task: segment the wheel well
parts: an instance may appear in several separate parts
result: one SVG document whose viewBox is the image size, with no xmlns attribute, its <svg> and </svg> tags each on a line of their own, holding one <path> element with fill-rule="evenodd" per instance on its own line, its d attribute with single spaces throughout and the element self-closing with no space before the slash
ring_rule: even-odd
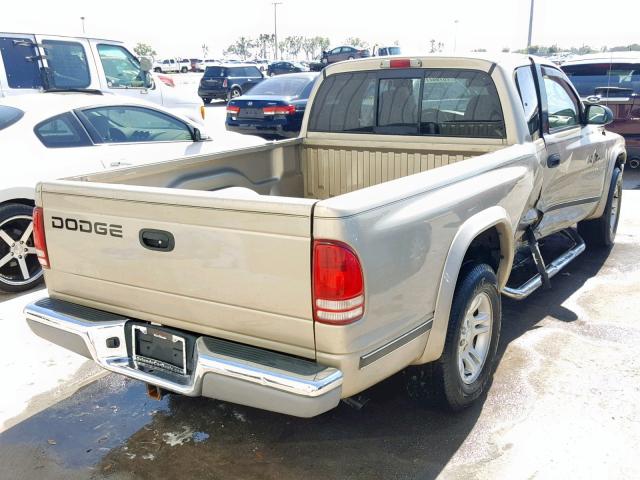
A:
<svg viewBox="0 0 640 480">
<path fill-rule="evenodd" d="M 622 168 L 622 167 L 626 162 L 626 155 L 625 153 L 621 153 L 616 159 L 615 163 L 616 167 Z"/>
<path fill-rule="evenodd" d="M 10 204 L 20 204 L 33 207 L 35 206 L 35 204 L 33 200 L 21 198 L 17 198 L 19 199 L 13 199 L 5 201 L 0 203 L 0 206 L 2 206 Z"/>
<path fill-rule="evenodd" d="M 470 244 L 465 254 L 462 264 L 462 268 L 466 268 L 469 264 L 485 263 L 492 267 L 494 272 L 498 272 L 502 255 L 501 250 L 500 236 L 497 228 L 494 226 L 480 233 Z"/>
</svg>

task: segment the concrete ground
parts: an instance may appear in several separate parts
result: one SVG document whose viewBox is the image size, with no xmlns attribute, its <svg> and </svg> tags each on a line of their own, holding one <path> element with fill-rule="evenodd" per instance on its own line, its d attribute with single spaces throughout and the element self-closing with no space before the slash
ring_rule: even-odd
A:
<svg viewBox="0 0 640 480">
<path fill-rule="evenodd" d="M 640 313 L 640 208 L 640 172 L 626 172 L 622 217 L 615 246 L 610 252 L 589 250 L 553 280 L 553 290 L 537 292 L 524 302 L 505 301 L 498 365 L 490 391 L 477 406 L 455 415 L 411 403 L 404 394 L 401 374 L 366 392 L 369 402 L 361 411 L 345 404 L 315 419 L 299 419 L 207 399 L 192 399 L 169 394 L 160 401 L 149 400 L 141 383 L 100 373 L 84 360 L 34 337 L 26 328 L 20 310 L 25 303 L 43 293 L 39 291 L 0 302 L 0 322 L 5 348 L 0 349 L 0 367 L 4 383 L 0 400 L 0 479 L 73 479 L 96 478 L 127 479 L 185 478 L 236 479 L 327 479 L 340 478 L 369 479 L 618 478 L 640 478 L 637 454 L 640 448 Z"/>
</svg>

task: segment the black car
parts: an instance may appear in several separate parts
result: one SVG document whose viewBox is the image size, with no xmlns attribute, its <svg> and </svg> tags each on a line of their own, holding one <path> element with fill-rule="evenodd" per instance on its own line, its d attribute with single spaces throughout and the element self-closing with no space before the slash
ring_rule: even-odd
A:
<svg viewBox="0 0 640 480">
<path fill-rule="evenodd" d="M 297 62 L 279 61 L 268 64 L 267 73 L 268 76 L 272 76 L 291 73 L 297 73 L 307 71 L 309 70 L 303 66 L 303 65 Z"/>
<path fill-rule="evenodd" d="M 323 51 L 321 59 L 321 64 L 327 65 L 341 61 L 359 58 L 365 58 L 370 56 L 369 50 L 365 49 L 360 49 L 350 46 L 340 46 L 328 51 Z"/>
<path fill-rule="evenodd" d="M 238 97 L 249 90 L 255 85 L 264 80 L 264 77 L 256 65 L 246 64 L 237 64 L 225 64 L 217 66 L 208 66 L 205 71 L 199 85 L 198 94 L 202 99 L 205 104 L 210 103 L 212 99 L 223 99 L 227 100 Z"/>
<path fill-rule="evenodd" d="M 254 87 L 250 93 L 230 101 L 227 106 L 226 129 L 233 131 L 260 136 L 267 139 L 296 137 L 299 133 L 307 101 L 318 74 L 313 72 L 306 72 L 283 75 L 267 79 Z"/>
</svg>

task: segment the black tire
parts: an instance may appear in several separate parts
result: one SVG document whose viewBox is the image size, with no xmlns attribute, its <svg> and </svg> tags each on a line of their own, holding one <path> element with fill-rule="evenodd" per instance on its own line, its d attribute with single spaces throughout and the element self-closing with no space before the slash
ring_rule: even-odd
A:
<svg viewBox="0 0 640 480">
<path fill-rule="evenodd" d="M 354 60 L 354 57 L 353 56 L 349 56 L 348 59 L 349 60 Z"/>
<path fill-rule="evenodd" d="M 469 406 L 483 394 L 492 379 L 501 326 L 501 301 L 495 273 L 488 264 L 476 264 L 463 269 L 457 284 L 453 299 L 448 328 L 443 354 L 438 361 L 419 367 L 414 367 L 407 371 L 407 390 L 410 397 L 429 406 L 436 405 L 452 411 L 459 411 Z M 465 337 L 463 331 L 466 315 L 473 301 L 480 297 L 490 306 L 491 325 L 488 340 L 485 336 L 487 348 L 485 357 L 475 380 L 470 376 L 465 380 L 459 366 L 459 350 Z M 474 312 L 469 312 L 474 319 Z"/>
<path fill-rule="evenodd" d="M 11 203 L 0 206 L 0 265 L 0 292 L 14 293 L 29 290 L 42 282 L 42 271 L 37 258 L 33 244 L 33 234 L 24 243 L 20 243 L 25 230 L 31 222 L 33 207 L 23 204 Z M 28 279 L 23 275 L 18 258 L 23 259 L 26 266 L 29 277 Z M 29 253 L 23 256 L 22 249 L 26 247 Z M 7 243 L 7 237 L 13 241 L 11 245 Z"/>
<path fill-rule="evenodd" d="M 212 100 L 213 99 L 205 97 L 203 98 L 202 99 L 204 104 L 210 104 Z"/>
<path fill-rule="evenodd" d="M 182 72 L 180 73 L 186 73 L 188 72 L 188 68 L 184 67 L 182 67 L 180 71 Z"/>
<path fill-rule="evenodd" d="M 611 248 L 614 243 L 620 216 L 622 195 L 623 175 L 622 170 L 616 166 L 613 172 L 605 208 L 602 216 L 598 218 L 590 220 L 585 220 L 578 223 L 578 232 L 590 247 L 599 248 Z"/>
<path fill-rule="evenodd" d="M 158 67 L 156 67 L 155 69 L 154 67 L 154 72 L 158 73 L 162 73 L 162 69 Z"/>
<path fill-rule="evenodd" d="M 242 91 L 237 87 L 233 87 L 229 94 L 228 99 L 229 100 L 236 98 L 242 95 Z"/>
</svg>

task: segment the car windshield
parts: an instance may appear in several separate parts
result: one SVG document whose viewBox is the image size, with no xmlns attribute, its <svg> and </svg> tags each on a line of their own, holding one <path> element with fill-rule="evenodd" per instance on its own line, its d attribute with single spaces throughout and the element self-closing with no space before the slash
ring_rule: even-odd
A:
<svg viewBox="0 0 640 480">
<path fill-rule="evenodd" d="M 225 77 L 227 73 L 227 69 L 223 67 L 215 66 L 211 66 L 213 67 L 207 67 L 204 73 L 204 77 L 207 78 Z"/>
<path fill-rule="evenodd" d="M 0 106 L 0 130 L 4 129 L 20 120 L 25 113 L 21 110 L 13 107 L 5 106 Z"/>
<path fill-rule="evenodd" d="M 389 55 L 397 55 L 401 54 L 401 52 L 400 47 L 389 47 L 385 50 L 387 50 Z"/>
<path fill-rule="evenodd" d="M 569 77 L 581 96 L 587 96 L 596 94 L 604 96 L 628 96 L 634 93 L 640 94 L 640 63 L 593 63 L 595 64 L 567 65 L 562 67 L 565 72 Z"/>
<path fill-rule="evenodd" d="M 288 77 L 283 76 L 266 79 L 252 88 L 250 94 L 255 95 L 281 96 L 292 97 L 299 97 L 308 85 L 313 82 L 313 79 L 296 77 Z"/>
</svg>

